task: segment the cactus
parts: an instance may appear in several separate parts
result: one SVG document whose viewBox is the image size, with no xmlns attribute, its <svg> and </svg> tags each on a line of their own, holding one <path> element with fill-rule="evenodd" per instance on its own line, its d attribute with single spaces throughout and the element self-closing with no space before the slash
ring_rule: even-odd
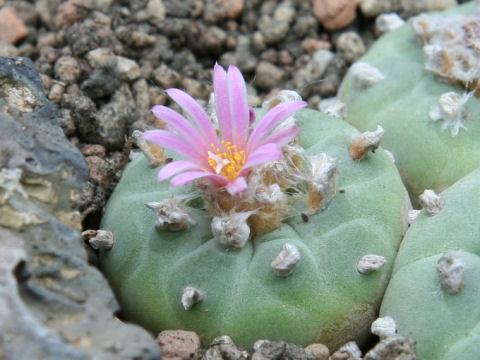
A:
<svg viewBox="0 0 480 360">
<path fill-rule="evenodd" d="M 192 199 L 192 186 L 171 188 L 168 183 L 155 181 L 158 169 L 151 168 L 146 158 L 141 154 L 129 164 L 109 201 L 101 228 L 114 231 L 115 243 L 112 249 L 101 251 L 102 267 L 118 297 L 125 318 L 136 322 L 155 333 L 165 329 L 187 329 L 196 331 L 205 343 L 222 334 L 230 335 L 237 344 L 250 348 L 257 339 L 283 340 L 304 345 L 319 340 L 335 348 L 352 338 L 361 341 L 368 337 L 370 323 L 374 320 L 391 270 L 393 260 L 406 226 L 406 215 L 409 203 L 405 188 L 389 155 L 381 149 L 369 154 L 361 161 L 352 160 L 349 154 L 349 143 L 359 132 L 343 121 L 306 108 L 295 115 L 299 141 L 307 155 L 325 153 L 337 161 L 339 177 L 339 190 L 325 209 L 319 213 L 307 215 L 307 204 L 293 192 L 291 196 L 297 200 L 291 211 L 277 229 L 253 237 L 241 249 L 226 251 L 212 234 L 211 216 L 200 199 Z M 155 208 L 154 202 L 181 197 L 189 199 L 183 209 L 188 215 L 188 226 L 170 230 L 161 216 L 156 220 L 155 215 L 145 204 Z M 363 274 L 357 270 L 357 262 L 368 253 L 384 256 L 383 262 L 375 259 Z"/>
<path fill-rule="evenodd" d="M 479 225 L 480 215 L 480 169 L 477 169 L 441 193 L 443 207 L 437 214 L 429 215 L 424 209 L 408 230 L 397 255 L 391 280 L 388 286 L 381 308 L 381 316 L 389 315 L 393 318 L 400 334 L 411 335 L 417 343 L 418 359 L 431 360 L 478 359 L 480 352 L 480 256 L 480 229 Z"/>
<path fill-rule="evenodd" d="M 384 35 L 374 44 L 366 55 L 350 68 L 339 91 L 339 97 L 346 105 L 347 111 L 346 120 L 363 132 L 380 124 L 385 130 L 382 146 L 393 153 L 400 173 L 413 199 L 428 188 L 440 192 L 479 166 L 480 160 L 480 100 L 472 94 L 476 90 L 480 73 L 478 49 L 478 32 L 473 31 L 479 19 L 479 14 L 464 18 L 445 16 L 450 13 L 471 14 L 477 3 L 471 2 L 439 15 L 425 15 L 412 19 L 411 23 Z M 450 26 L 451 31 L 442 38 L 444 26 Z M 416 39 L 413 29 L 422 39 Z M 445 45 L 439 39 L 451 41 Z M 421 40 L 427 45 L 422 50 Z M 432 35 L 437 30 L 438 35 Z"/>
</svg>

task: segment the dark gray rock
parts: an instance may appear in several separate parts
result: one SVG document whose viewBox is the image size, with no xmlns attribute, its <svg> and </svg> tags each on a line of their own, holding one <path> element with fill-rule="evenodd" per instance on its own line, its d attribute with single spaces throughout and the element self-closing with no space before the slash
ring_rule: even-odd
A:
<svg viewBox="0 0 480 360">
<path fill-rule="evenodd" d="M 125 84 L 116 90 L 109 102 L 105 104 L 97 111 L 95 104 L 90 98 L 83 96 L 73 99 L 71 104 L 72 108 L 72 117 L 79 132 L 84 140 L 90 143 L 100 144 L 104 146 L 109 150 L 123 149 L 124 143 L 124 138 L 129 125 L 133 121 L 135 110 L 135 102 L 128 85 Z"/>
<path fill-rule="evenodd" d="M 85 80 L 82 84 L 81 88 L 83 92 L 93 99 L 108 97 L 115 93 L 120 85 L 121 81 L 121 76 L 118 71 L 116 63 L 113 61 L 107 61 L 104 65 L 97 68 L 90 74 L 89 78 Z"/>
<path fill-rule="evenodd" d="M 23 58 L 0 58 L 0 169 L 0 277 L 0 357 L 10 359 L 159 359 L 160 351 L 153 338 L 138 326 L 124 324 L 113 317 L 118 310 L 118 305 L 106 281 L 98 270 L 88 265 L 86 252 L 80 236 L 81 220 L 77 209 L 82 190 L 87 180 L 87 168 L 81 153 L 67 141 L 58 123 L 53 105 L 45 98 L 39 77 L 31 61 Z"/>
</svg>

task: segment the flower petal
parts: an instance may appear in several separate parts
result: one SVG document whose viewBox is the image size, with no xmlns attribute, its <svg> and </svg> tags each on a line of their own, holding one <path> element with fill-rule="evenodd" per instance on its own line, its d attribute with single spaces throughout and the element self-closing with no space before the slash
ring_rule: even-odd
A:
<svg viewBox="0 0 480 360">
<path fill-rule="evenodd" d="M 209 172 L 205 171 L 187 171 L 176 176 L 172 179 L 170 183 L 172 187 L 182 186 L 187 184 L 195 180 L 200 178 L 207 177 L 213 181 L 216 184 L 220 186 L 224 186 L 228 184 L 228 179 L 220 175 L 213 174 Z"/>
<path fill-rule="evenodd" d="M 227 82 L 230 110 L 230 118 L 232 122 L 231 126 L 232 130 L 232 142 L 237 145 L 238 148 L 244 150 L 246 146 L 248 135 L 250 115 L 245 81 L 240 71 L 237 67 L 230 65 L 227 74 Z"/>
<path fill-rule="evenodd" d="M 244 177 L 237 177 L 236 179 L 228 183 L 225 187 L 228 192 L 232 195 L 235 195 L 239 193 L 244 191 L 247 187 L 247 183 Z"/>
<path fill-rule="evenodd" d="M 161 182 L 170 177 L 183 172 L 191 170 L 204 170 L 199 165 L 190 161 L 181 160 L 175 161 L 170 163 L 166 165 L 159 171 L 157 179 Z"/>
<path fill-rule="evenodd" d="M 280 149 L 294 139 L 298 132 L 297 126 L 293 125 L 288 127 L 287 127 L 273 133 L 266 137 L 262 142 L 267 144 L 268 143 L 273 143 L 277 145 Z"/>
<path fill-rule="evenodd" d="M 232 122 L 230 110 L 230 105 L 229 100 L 227 78 L 227 74 L 223 68 L 219 65 L 217 63 L 214 67 L 213 81 L 216 109 L 217 116 L 219 124 L 221 129 L 222 139 L 226 142 L 232 142 Z"/>
<path fill-rule="evenodd" d="M 239 172 L 239 176 L 243 176 L 246 175 L 251 167 L 274 160 L 281 158 L 283 156 L 282 152 L 276 144 L 271 143 L 265 144 L 257 148 L 252 154 L 248 156 L 247 161 Z"/>
<path fill-rule="evenodd" d="M 211 122 L 209 117 L 204 110 L 190 95 L 183 91 L 175 88 L 171 88 L 166 90 L 167 94 L 195 121 L 197 122 L 200 131 L 203 137 L 208 144 L 214 144 L 215 146 L 219 146 L 218 136 L 217 138 L 216 132 Z"/>
<path fill-rule="evenodd" d="M 154 105 L 151 110 L 154 115 L 158 118 L 166 122 L 169 127 L 176 132 L 200 151 L 206 152 L 210 149 L 206 148 L 211 144 L 206 144 L 204 140 L 196 128 L 181 115 L 175 111 L 165 106 L 159 105 Z"/>
<path fill-rule="evenodd" d="M 248 147 L 247 148 L 247 152 L 254 151 L 256 147 L 258 147 L 264 137 L 279 124 L 285 120 L 299 110 L 307 105 L 307 103 L 303 101 L 294 101 L 281 104 L 276 106 L 269 111 L 265 115 L 258 124 L 253 130 L 249 139 Z"/>
<path fill-rule="evenodd" d="M 208 163 L 205 154 L 199 153 L 189 142 L 177 135 L 169 131 L 165 130 L 151 130 L 144 133 L 141 137 L 158 145 L 169 149 L 192 160 L 201 164 L 201 165 L 208 166 Z"/>
</svg>

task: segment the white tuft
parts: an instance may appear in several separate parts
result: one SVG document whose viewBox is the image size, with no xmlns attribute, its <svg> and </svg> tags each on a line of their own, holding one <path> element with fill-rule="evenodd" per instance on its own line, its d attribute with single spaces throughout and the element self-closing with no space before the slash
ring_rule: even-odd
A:
<svg viewBox="0 0 480 360">
<path fill-rule="evenodd" d="M 293 271 L 296 266 L 296 264 L 300 261 L 301 257 L 300 251 L 298 249 L 294 244 L 289 243 L 285 243 L 282 250 L 276 258 L 272 261 L 271 266 L 276 275 L 280 277 L 288 277 Z"/>
<path fill-rule="evenodd" d="M 247 242 L 250 236 L 250 228 L 247 222 L 248 218 L 256 211 L 248 211 L 246 212 L 232 212 L 228 214 L 224 214 L 223 216 L 216 216 L 212 219 L 211 228 L 213 234 L 221 246 L 229 250 L 234 250 L 243 248 Z"/>
<path fill-rule="evenodd" d="M 438 259 L 437 270 L 440 278 L 440 282 L 442 290 L 450 294 L 458 294 L 463 286 L 463 275 L 465 268 L 465 264 L 464 260 L 460 257 L 458 252 L 445 252 L 439 260 Z"/>
<path fill-rule="evenodd" d="M 204 296 L 202 292 L 198 289 L 194 287 L 190 286 L 188 286 L 184 288 L 181 299 L 181 302 L 185 310 L 189 310 L 192 306 L 202 301 Z"/>
<path fill-rule="evenodd" d="M 467 116 L 465 108 L 465 105 L 473 93 L 471 92 L 460 95 L 455 92 L 448 92 L 441 95 L 436 105 L 430 110 L 429 115 L 430 119 L 434 121 L 443 120 L 442 130 L 447 130 L 449 129 L 452 136 L 456 136 L 460 129 L 466 129 L 464 122 Z"/>
<path fill-rule="evenodd" d="M 363 62 L 358 62 L 353 64 L 349 70 L 351 76 L 355 87 L 358 88 L 363 88 L 370 87 L 379 83 L 385 78 L 383 74 L 375 67 L 367 63 Z"/>
<path fill-rule="evenodd" d="M 439 213 L 443 209 L 445 202 L 435 191 L 430 189 L 426 189 L 419 197 L 420 203 L 422 204 L 423 208 L 428 215 L 433 216 Z"/>
<path fill-rule="evenodd" d="M 360 258 L 357 264 L 357 269 L 359 273 L 363 274 L 367 274 L 371 272 L 379 270 L 387 261 L 385 257 L 380 255 L 370 254 L 366 255 L 365 255 Z"/>
<path fill-rule="evenodd" d="M 185 207 L 175 196 L 159 202 L 150 202 L 145 205 L 154 211 L 157 217 L 155 224 L 155 229 L 160 230 L 166 228 L 172 231 L 178 231 L 186 229 L 188 226 L 196 224 L 195 222 L 187 212 Z"/>
<path fill-rule="evenodd" d="M 396 325 L 394 320 L 390 316 L 386 316 L 384 317 L 380 317 L 378 318 L 372 323 L 371 328 L 371 332 L 375 335 L 379 336 L 381 339 L 392 336 L 396 335 L 397 331 Z"/>
<path fill-rule="evenodd" d="M 379 15 L 375 20 L 375 32 L 377 36 L 378 36 L 391 31 L 397 29 L 405 24 L 405 21 L 396 13 L 385 13 Z"/>
</svg>

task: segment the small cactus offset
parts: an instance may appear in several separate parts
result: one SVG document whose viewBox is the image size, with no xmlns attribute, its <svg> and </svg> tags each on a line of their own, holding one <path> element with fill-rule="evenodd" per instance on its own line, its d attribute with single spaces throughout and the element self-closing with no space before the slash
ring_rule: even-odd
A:
<svg viewBox="0 0 480 360">
<path fill-rule="evenodd" d="M 427 188 L 440 192 L 479 166 L 480 162 L 480 101 L 479 96 L 480 61 L 478 29 L 480 13 L 473 11 L 478 3 L 473 1 L 441 14 L 423 15 L 411 19 L 409 24 L 383 35 L 359 61 L 350 68 L 339 91 L 339 96 L 346 106 L 346 120 L 362 131 L 371 130 L 380 125 L 386 130 L 381 145 L 393 153 L 399 171 L 414 200 Z"/>
<path fill-rule="evenodd" d="M 440 211 L 432 214 L 425 209 L 420 213 L 407 232 L 401 246 L 395 262 L 392 278 L 388 286 L 381 308 L 380 316 L 390 316 L 396 323 L 399 334 L 410 335 L 416 341 L 418 358 L 428 360 L 478 359 L 480 352 L 480 240 L 480 169 L 477 169 L 438 195 L 444 203 Z"/>
<path fill-rule="evenodd" d="M 216 66 L 214 73 L 214 86 L 217 111 L 209 116 L 215 129 L 208 135 L 209 124 L 196 127 L 202 134 L 185 145 L 182 141 L 196 125 L 163 107 L 153 108 L 155 113 L 184 126 L 170 137 L 167 130 L 154 130 L 143 135 L 148 141 L 155 141 L 183 153 L 182 161 L 168 149 L 164 157 L 175 160 L 159 168 L 152 168 L 146 157 L 141 154 L 128 165 L 121 180 L 110 199 L 102 223 L 102 228 L 114 232 L 115 242 L 112 250 L 101 250 L 102 267 L 117 295 L 125 318 L 137 322 L 155 333 L 165 329 L 195 330 L 206 344 L 218 335 L 229 335 L 237 344 L 249 348 L 258 339 L 281 340 L 302 344 L 320 341 L 334 349 L 349 340 L 362 341 L 368 337 L 370 325 L 375 318 L 407 220 L 408 196 L 391 158 L 381 149 L 363 154 L 362 160 L 351 158 L 349 149 L 353 139 L 359 139 L 358 131 L 343 121 L 308 109 L 299 110 L 303 105 L 295 93 L 285 92 L 265 105 L 268 111 L 255 120 L 255 114 L 239 96 L 224 99 L 218 89 L 223 87 L 226 73 L 229 91 L 239 85 L 238 69 L 232 67 L 226 72 Z M 204 112 L 182 93 L 170 88 L 169 95 L 190 111 L 190 118 L 198 121 Z M 233 118 L 250 123 L 246 129 L 236 123 L 239 138 L 235 139 L 226 117 L 226 109 L 241 109 Z M 196 155 L 206 137 L 218 144 Z M 263 146 L 262 161 L 253 162 L 255 150 Z M 190 163 L 185 159 L 197 158 L 197 163 Z M 170 184 L 163 179 L 173 176 Z M 244 149 L 242 139 L 248 139 Z"/>
</svg>

